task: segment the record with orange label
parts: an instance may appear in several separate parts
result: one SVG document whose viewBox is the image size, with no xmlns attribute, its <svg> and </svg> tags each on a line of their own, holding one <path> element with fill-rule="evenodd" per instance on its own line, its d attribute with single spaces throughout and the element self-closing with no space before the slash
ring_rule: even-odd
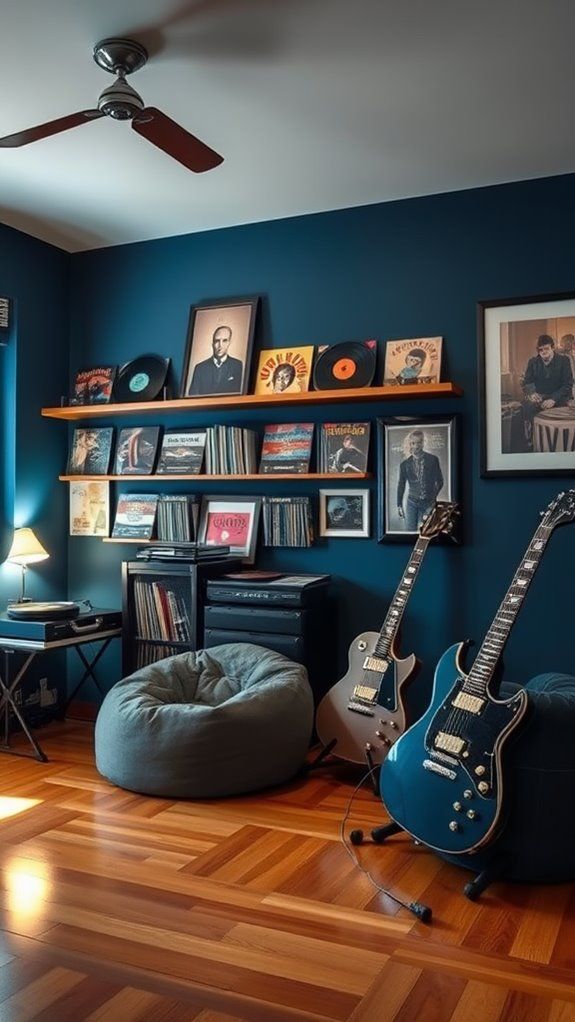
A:
<svg viewBox="0 0 575 1022">
<path fill-rule="evenodd" d="M 376 365 L 376 351 L 377 345 L 375 340 L 370 340 L 363 342 L 342 342 L 319 350 L 319 354 L 313 370 L 313 386 L 317 390 L 353 389 L 370 386 L 374 377 Z"/>
</svg>

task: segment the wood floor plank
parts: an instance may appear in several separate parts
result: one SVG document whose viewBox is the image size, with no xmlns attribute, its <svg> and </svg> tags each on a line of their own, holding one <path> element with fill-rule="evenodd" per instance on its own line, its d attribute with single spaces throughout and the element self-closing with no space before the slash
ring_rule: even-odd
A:
<svg viewBox="0 0 575 1022">
<path fill-rule="evenodd" d="M 193 801 L 150 798 L 118 789 L 99 776 L 94 764 L 92 724 L 70 721 L 43 728 L 42 742 L 50 758 L 48 764 L 0 753 L 0 1022 L 287 1022 L 575 1022 L 575 891 L 572 885 L 531 887 L 498 883 L 473 903 L 461 893 L 469 875 L 400 834 L 379 846 L 370 841 L 371 829 L 386 821 L 386 811 L 367 785 L 355 791 L 361 772 L 343 764 L 318 769 L 276 788 L 236 798 Z M 378 888 L 431 905 L 434 921 L 425 926 Z M 360 826 L 367 837 L 360 847 L 341 844 L 341 833 Z"/>
</svg>

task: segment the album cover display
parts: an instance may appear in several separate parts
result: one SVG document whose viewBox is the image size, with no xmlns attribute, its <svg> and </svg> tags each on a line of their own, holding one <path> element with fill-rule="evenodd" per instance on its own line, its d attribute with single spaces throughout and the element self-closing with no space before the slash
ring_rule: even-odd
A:
<svg viewBox="0 0 575 1022">
<path fill-rule="evenodd" d="M 165 430 L 163 437 L 157 468 L 157 474 L 199 474 L 203 463 L 206 440 L 206 431 L 184 430 L 174 430 Z"/>
<path fill-rule="evenodd" d="M 119 475 L 127 474 L 148 475 L 153 473 L 159 441 L 160 427 L 154 426 L 150 427 L 134 427 L 122 428 L 119 434 L 116 451 L 114 474 Z"/>
<path fill-rule="evenodd" d="M 388 386 L 436 383 L 440 382 L 442 349 L 443 337 L 424 337 L 422 338 L 392 340 L 386 342 L 383 384 Z"/>
<path fill-rule="evenodd" d="M 103 366 L 82 370 L 77 373 L 74 381 L 73 390 L 70 400 L 71 405 L 105 404 L 110 402 L 117 370 L 117 366 Z"/>
<path fill-rule="evenodd" d="M 337 474 L 348 473 L 365 474 L 367 470 L 371 424 L 367 422 L 360 423 L 322 423 L 320 430 L 319 465 L 319 472 Z"/>
<path fill-rule="evenodd" d="M 305 474 L 309 472 L 314 427 L 314 423 L 295 423 L 293 424 L 274 424 L 265 426 L 259 469 L 259 474 L 286 473 L 298 473 Z"/>
<path fill-rule="evenodd" d="M 155 523 L 159 494 L 122 494 L 118 500 L 114 524 L 112 532 L 112 538 L 124 538 L 151 539 Z"/>
<path fill-rule="evenodd" d="M 308 391 L 309 387 L 314 350 L 314 346 L 302 346 L 289 348 L 267 349 L 262 351 L 259 357 L 254 394 L 264 394 L 300 393 Z"/>
<path fill-rule="evenodd" d="M 166 383 L 170 359 L 152 355 L 145 355 L 136 358 L 122 366 L 118 372 L 113 389 L 113 394 L 115 401 L 120 403 L 153 401 L 160 395 Z"/>
<path fill-rule="evenodd" d="M 70 523 L 70 536 L 109 536 L 109 483 L 105 481 L 78 481 L 70 482 L 69 493 Z"/>
<path fill-rule="evenodd" d="M 89 428 L 82 427 L 74 429 L 67 467 L 67 475 L 107 475 L 109 471 L 114 431 L 114 427 Z"/>
<path fill-rule="evenodd" d="M 376 366 L 377 343 L 374 339 L 361 342 L 343 342 L 329 346 L 320 346 L 314 367 L 313 376 L 314 389 L 320 390 L 350 389 L 370 386 L 373 380 Z"/>
</svg>

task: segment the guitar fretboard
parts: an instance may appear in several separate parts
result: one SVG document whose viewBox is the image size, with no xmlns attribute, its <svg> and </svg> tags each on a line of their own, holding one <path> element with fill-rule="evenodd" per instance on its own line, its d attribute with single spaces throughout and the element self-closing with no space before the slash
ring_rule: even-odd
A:
<svg viewBox="0 0 575 1022">
<path fill-rule="evenodd" d="M 541 522 L 515 574 L 512 582 L 487 633 L 463 686 L 463 691 L 479 696 L 484 696 L 499 661 L 512 628 L 551 534 L 553 529 Z"/>
<path fill-rule="evenodd" d="M 378 657 L 385 658 L 389 657 L 392 646 L 397 634 L 403 615 L 431 537 L 420 537 L 416 543 L 407 566 L 388 609 L 378 640 L 374 648 L 374 652 Z"/>
</svg>

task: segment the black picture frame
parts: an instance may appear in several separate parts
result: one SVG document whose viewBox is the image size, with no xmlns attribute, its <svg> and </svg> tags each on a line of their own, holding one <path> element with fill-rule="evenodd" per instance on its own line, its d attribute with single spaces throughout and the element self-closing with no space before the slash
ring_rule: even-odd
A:
<svg viewBox="0 0 575 1022">
<path fill-rule="evenodd" d="M 423 452 L 433 456 L 434 462 L 426 459 L 422 470 L 429 500 L 426 506 L 431 508 L 436 500 L 458 502 L 460 493 L 459 442 L 460 424 L 458 415 L 446 416 L 402 417 L 378 418 L 376 422 L 377 452 L 377 540 L 381 543 L 413 543 L 419 534 L 421 514 L 417 516 L 417 525 L 413 528 L 412 513 L 423 510 L 423 505 L 409 500 L 411 465 L 400 466 L 410 458 L 408 437 L 414 432 L 423 432 Z M 440 535 L 438 542 L 461 543 L 461 519 L 458 517 L 456 526 L 448 536 Z M 396 508 L 401 497 L 404 518 L 400 518 Z M 441 477 L 442 486 L 436 489 Z"/>
<path fill-rule="evenodd" d="M 539 357 L 538 339 L 546 335 L 552 337 L 554 353 L 568 358 L 572 375 L 575 379 L 575 291 L 510 298 L 484 300 L 477 303 L 479 431 L 480 435 L 480 475 L 484 478 L 509 477 L 572 476 L 575 469 L 575 384 L 566 402 L 547 408 L 530 396 L 539 394 L 529 379 L 538 377 L 538 369 L 528 365 Z"/>
<path fill-rule="evenodd" d="M 180 389 L 180 398 L 192 398 L 208 396 L 245 395 L 248 389 L 254 336 L 260 300 L 259 296 L 206 301 L 191 307 L 187 335 Z M 214 358 L 214 339 L 219 330 L 224 341 L 228 330 L 230 335 L 229 348 L 224 349 L 229 370 L 224 375 L 218 372 Z"/>
</svg>

